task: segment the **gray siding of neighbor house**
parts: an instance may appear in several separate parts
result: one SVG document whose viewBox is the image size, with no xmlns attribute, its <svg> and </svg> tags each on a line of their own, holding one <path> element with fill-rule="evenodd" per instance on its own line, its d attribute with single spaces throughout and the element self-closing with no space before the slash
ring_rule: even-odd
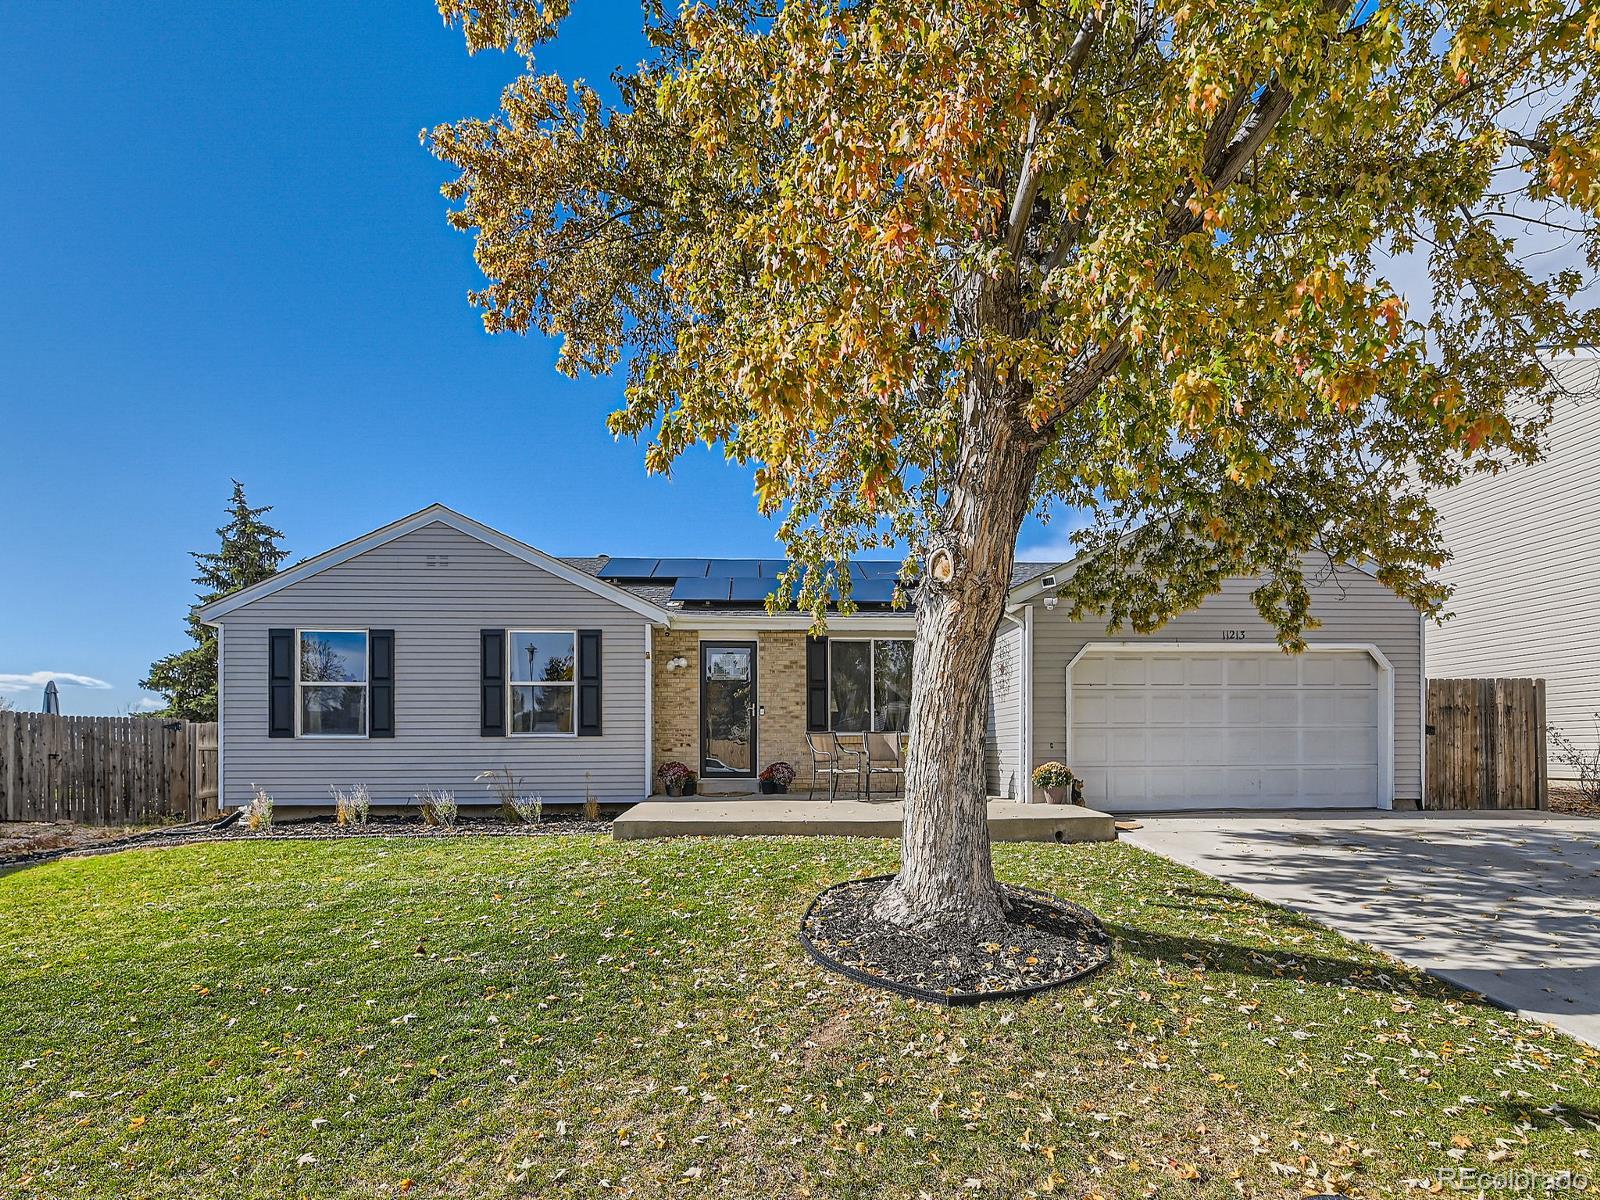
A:
<svg viewBox="0 0 1600 1200">
<path fill-rule="evenodd" d="M 1418 800 L 1422 793 L 1422 622 L 1417 610 L 1367 573 L 1347 566 L 1328 574 L 1327 564 L 1308 561 L 1305 568 L 1312 587 L 1312 613 L 1323 625 L 1306 636 L 1309 643 L 1371 643 L 1390 661 L 1394 676 L 1394 798 Z M 1086 643 L 1099 641 L 1224 643 L 1224 631 L 1243 631 L 1243 641 L 1229 645 L 1274 644 L 1272 632 L 1248 598 L 1258 581 L 1239 577 L 1228 581 L 1220 592 L 1151 634 L 1140 636 L 1126 629 L 1109 635 L 1100 621 L 1071 621 L 1065 603 L 1052 612 L 1035 599 L 1034 612 L 1032 766 L 1053 759 L 1071 763 L 1067 711 L 1067 666 Z M 1329 577 L 1317 583 L 1319 569 Z"/>
<path fill-rule="evenodd" d="M 440 522 L 400 537 L 224 615 L 223 757 L 223 803 L 246 803 L 253 783 L 267 788 L 278 805 L 328 805 L 330 784 L 366 783 L 376 805 L 404 803 L 424 788 L 450 788 L 460 803 L 486 802 L 489 794 L 473 777 L 485 769 L 509 765 L 549 802 L 581 801 L 587 783 L 603 801 L 637 801 L 645 791 L 645 618 Z M 391 740 L 268 738 L 268 632 L 270 628 L 325 629 L 375 628 L 395 630 L 395 735 Z M 601 629 L 603 735 L 596 737 L 480 737 L 480 629 Z"/>
<path fill-rule="evenodd" d="M 990 705 L 985 750 L 987 787 L 990 795 L 1016 799 L 1024 795 L 1018 775 L 1022 692 L 1024 675 L 1022 662 L 1023 630 L 1008 619 L 1002 623 L 995 640 L 990 675 Z"/>
<path fill-rule="evenodd" d="M 1600 711 L 1600 353 L 1552 359 L 1551 370 L 1580 398 L 1557 401 L 1542 462 L 1472 479 L 1434 497 L 1452 559 L 1441 574 L 1456 589 L 1448 607 L 1454 615 L 1427 631 L 1427 667 L 1430 677 L 1541 677 L 1547 681 L 1547 723 L 1589 749 L 1600 739 L 1593 714 Z M 1574 778 L 1571 766 L 1551 760 L 1552 778 Z"/>
</svg>

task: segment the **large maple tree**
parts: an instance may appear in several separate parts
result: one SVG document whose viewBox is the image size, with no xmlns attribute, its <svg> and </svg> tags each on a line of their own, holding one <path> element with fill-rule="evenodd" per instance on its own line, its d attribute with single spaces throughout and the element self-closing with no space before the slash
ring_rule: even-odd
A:
<svg viewBox="0 0 1600 1200">
<path fill-rule="evenodd" d="M 612 430 L 648 439 L 647 468 L 665 472 L 690 445 L 711 442 L 754 469 L 756 497 L 809 571 L 800 601 L 823 611 L 830 562 L 899 539 L 919 564 L 917 638 L 902 869 L 877 911 L 902 926 L 976 928 L 999 913 L 984 814 L 985 680 L 1022 520 L 1063 505 L 1091 512 L 1070 594 L 1078 608 L 1147 631 L 1242 573 L 1260 578 L 1254 602 L 1291 651 L 1314 623 L 1305 578 L 1308 555 L 1370 562 L 1386 584 L 1430 614 L 1447 600 L 1434 575 L 1445 556 L 1428 491 L 1534 454 L 1556 390 L 1542 355 L 1593 341 L 1598 317 L 1584 290 L 1600 257 L 1595 4 L 1548 0 L 1252 0 L 978 0 L 739 2 L 643 8 L 651 53 L 606 90 L 539 72 L 539 47 L 559 34 L 567 0 L 437 0 L 473 49 L 515 49 L 528 63 L 493 117 L 444 124 L 427 134 L 433 152 L 456 167 L 450 221 L 473 234 L 487 285 L 473 296 L 489 330 L 556 334 L 568 372 L 626 371 L 626 399 Z M 1399 262 L 1429 280 L 1409 304 L 1384 277 Z"/>
</svg>

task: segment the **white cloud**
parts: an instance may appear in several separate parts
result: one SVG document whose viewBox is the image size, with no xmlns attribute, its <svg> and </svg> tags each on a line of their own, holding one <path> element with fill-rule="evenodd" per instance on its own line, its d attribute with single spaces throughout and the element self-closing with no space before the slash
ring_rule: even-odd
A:
<svg viewBox="0 0 1600 1200">
<path fill-rule="evenodd" d="M 160 697 L 145 695 L 134 702 L 131 707 L 131 713 L 146 713 L 159 711 L 165 707 L 165 701 Z"/>
<path fill-rule="evenodd" d="M 1093 523 L 1093 516 L 1089 512 L 1077 510 L 1061 510 L 1048 525 L 1030 522 L 1018 536 L 1017 561 L 1062 563 L 1072 560 L 1080 552 L 1070 539 L 1074 532 L 1089 528 Z"/>
<path fill-rule="evenodd" d="M 76 686 L 93 689 L 109 689 L 113 687 L 112 683 L 90 676 L 69 672 L 36 671 L 31 673 L 0 673 L 0 693 L 13 693 L 43 687 L 52 679 L 60 686 Z"/>
</svg>

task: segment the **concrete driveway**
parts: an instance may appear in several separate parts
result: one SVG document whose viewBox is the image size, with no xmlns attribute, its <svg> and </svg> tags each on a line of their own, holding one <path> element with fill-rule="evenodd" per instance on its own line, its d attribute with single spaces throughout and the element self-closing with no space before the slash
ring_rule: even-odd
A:
<svg viewBox="0 0 1600 1200">
<path fill-rule="evenodd" d="M 1600 1046 L 1600 819 L 1520 813 L 1328 813 L 1330 812 L 1184 815 L 1138 818 L 1143 827 L 1120 836 L 1261 897 L 1300 911 L 1339 931 L 1511 1009 L 1550 1023 L 1592 1044 Z"/>
</svg>

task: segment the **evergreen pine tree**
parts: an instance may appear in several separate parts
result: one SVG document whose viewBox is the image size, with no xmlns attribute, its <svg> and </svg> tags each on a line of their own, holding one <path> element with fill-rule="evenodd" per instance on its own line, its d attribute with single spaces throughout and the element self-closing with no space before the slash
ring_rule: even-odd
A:
<svg viewBox="0 0 1600 1200">
<path fill-rule="evenodd" d="M 193 552 L 198 571 L 192 580 L 201 587 L 195 608 L 273 576 L 287 553 L 276 544 L 284 535 L 261 519 L 271 506 L 250 507 L 242 484 L 234 479 L 232 498 L 228 506 L 230 520 L 217 530 L 221 540 L 216 553 Z M 139 686 L 162 695 L 168 703 L 158 715 L 194 721 L 217 720 L 217 633 L 197 620 L 192 609 L 188 619 L 188 632 L 195 646 L 156 660 Z"/>
</svg>

